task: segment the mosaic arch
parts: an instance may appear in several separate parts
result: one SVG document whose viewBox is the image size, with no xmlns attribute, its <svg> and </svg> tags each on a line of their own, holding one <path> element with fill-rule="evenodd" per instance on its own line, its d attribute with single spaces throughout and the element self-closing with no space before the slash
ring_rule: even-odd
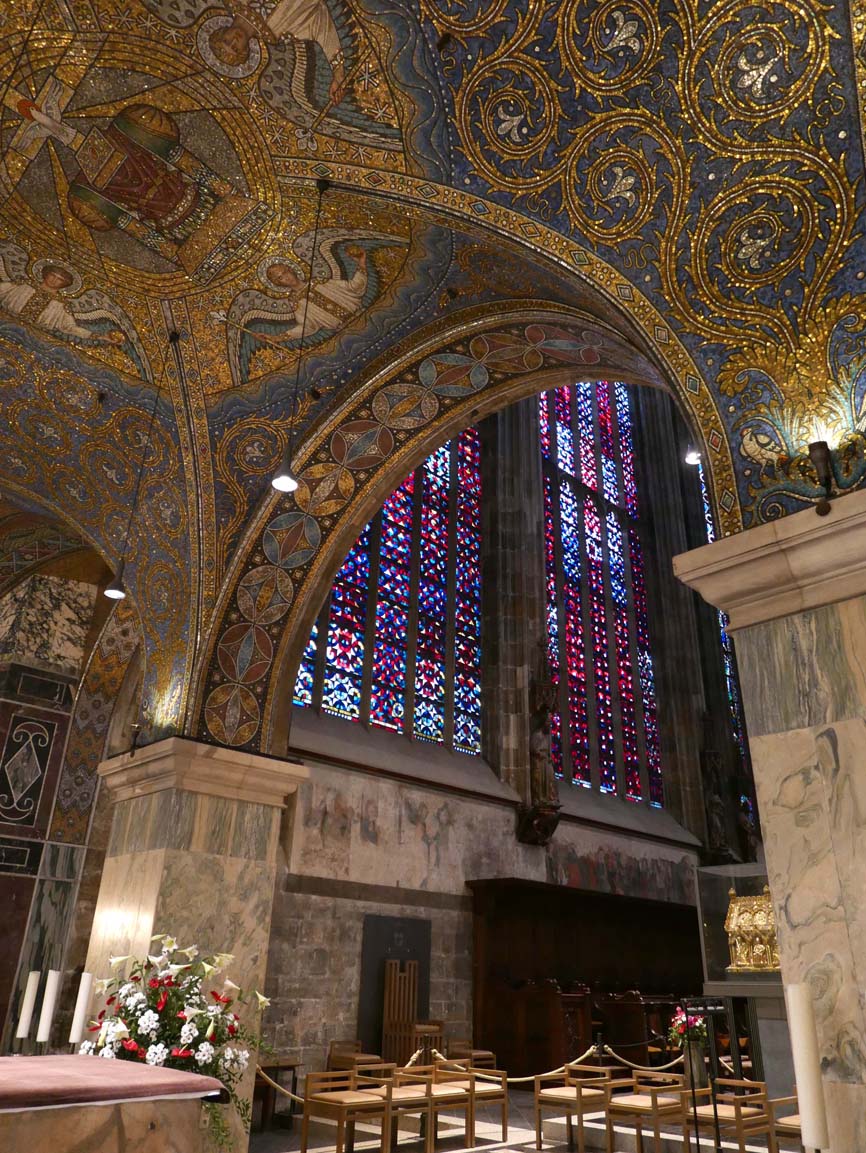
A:
<svg viewBox="0 0 866 1153">
<path fill-rule="evenodd" d="M 425 346 L 371 377 L 351 411 L 322 425 L 298 452 L 303 464 L 298 492 L 282 499 L 267 499 L 246 536 L 222 601 L 220 619 L 201 676 L 199 733 L 208 739 L 278 752 L 285 746 L 284 713 L 272 705 L 294 672 L 322 598 L 360 529 L 404 476 L 442 442 L 480 417 L 527 395 L 592 374 L 663 386 L 655 368 L 613 333 L 594 322 L 558 312 L 526 309 L 509 315 L 465 317 L 450 342 L 432 336 Z"/>
<path fill-rule="evenodd" d="M 147 631 L 149 690 L 164 730 L 182 726 L 191 664 L 205 661 L 193 646 L 221 617 L 251 542 L 243 537 L 285 436 L 302 285 L 314 285 L 318 318 L 310 365 L 326 382 L 323 399 L 305 406 L 304 427 L 322 430 L 353 404 L 358 381 L 378 380 L 380 351 L 395 338 L 400 356 L 436 318 L 457 319 L 441 294 L 466 291 L 455 235 L 509 237 L 527 254 L 510 280 L 471 297 L 479 307 L 510 299 L 514 283 L 538 282 L 540 261 L 559 270 L 559 287 L 543 296 L 568 308 L 567 287 L 592 288 L 673 388 L 703 439 L 720 529 L 728 533 L 808 505 L 820 494 L 802 447 L 822 433 L 835 445 L 839 488 L 861 484 L 866 406 L 866 342 L 863 138 L 857 100 L 866 97 L 865 2 L 678 0 L 659 6 L 635 0 L 457 3 L 444 0 L 262 0 L 252 8 L 230 0 L 93 0 L 12 8 L 0 31 L 0 444 L 10 488 L 64 514 L 104 556 L 116 561 L 129 497 L 129 458 L 116 453 L 117 438 L 136 444 L 156 387 L 161 389 L 153 470 L 128 571 Z M 335 181 L 313 252 L 311 182 L 320 175 Z M 167 351 L 167 334 L 182 331 L 183 387 Z"/>
</svg>

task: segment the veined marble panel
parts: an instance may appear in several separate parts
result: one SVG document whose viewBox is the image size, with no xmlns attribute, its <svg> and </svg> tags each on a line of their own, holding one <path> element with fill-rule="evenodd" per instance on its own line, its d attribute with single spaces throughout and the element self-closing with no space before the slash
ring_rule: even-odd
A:
<svg viewBox="0 0 866 1153">
<path fill-rule="evenodd" d="M 90 584 L 37 574 L 23 581 L 0 599 L 0 659 L 18 661 L 75 675 L 79 672 L 96 595 L 96 588 Z"/>
<path fill-rule="evenodd" d="M 2 1045 L 3 1051 L 33 1051 L 32 1044 L 14 1042 L 12 1023 L 17 1021 L 18 1011 L 29 971 L 34 970 L 62 969 L 66 939 L 74 910 L 76 885 L 74 871 L 83 859 L 84 849 L 72 849 L 76 856 L 54 858 L 61 871 L 72 869 L 73 875 L 64 879 L 42 875 L 37 879 L 19 959 Z M 44 856 L 41 872 L 47 867 Z M 30 1033 L 35 1037 L 35 1027 Z"/>
<path fill-rule="evenodd" d="M 774 620 L 740 630 L 734 635 L 744 705 L 750 735 L 757 736 L 829 723 L 866 711 L 866 670 L 863 665 L 866 648 L 866 598 L 858 598 L 843 605 L 836 604 Z"/>
<path fill-rule="evenodd" d="M 150 949 L 151 935 L 157 931 L 153 926 L 153 916 L 163 872 L 165 851 L 160 849 L 147 852 L 118 854 L 105 859 L 85 968 L 100 977 L 109 975 L 109 956 L 114 955 L 144 956 Z"/>
<path fill-rule="evenodd" d="M 831 1130 L 831 1148 L 854 1153 L 866 1147 L 866 1120 L 833 1115 L 830 1102 L 832 1083 L 846 1083 L 856 1093 L 866 1094 L 866 1006 L 864 1002 L 864 918 L 863 893 L 866 888 L 866 860 L 863 856 L 866 800 L 860 779 L 866 723 L 861 717 L 832 726 L 821 725 L 753 738 L 751 744 L 770 886 L 774 901 L 784 982 L 808 981 L 812 991 Z M 836 1131 L 835 1127 L 863 1126 L 863 1142 Z"/>
<path fill-rule="evenodd" d="M 271 806 L 172 789 L 117 802 L 108 852 L 111 856 L 154 849 L 169 848 L 256 860 L 267 860 L 275 848 L 280 811 Z"/>
</svg>

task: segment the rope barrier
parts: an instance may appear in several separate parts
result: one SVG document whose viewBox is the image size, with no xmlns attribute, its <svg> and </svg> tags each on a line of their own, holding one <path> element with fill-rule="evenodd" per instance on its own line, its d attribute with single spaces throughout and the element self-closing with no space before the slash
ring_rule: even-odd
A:
<svg viewBox="0 0 866 1153">
<path fill-rule="evenodd" d="M 563 1073 L 568 1065 L 575 1065 L 579 1064 L 596 1051 L 595 1046 L 591 1046 L 584 1054 L 544 1074 L 515 1077 L 506 1077 L 506 1083 L 511 1084 L 534 1081 L 536 1076 L 548 1076 Z M 430 1051 L 437 1059 L 465 1072 L 469 1071 L 470 1067 L 457 1061 L 446 1058 L 436 1048 Z M 476 1078 L 501 1084 L 501 1078 L 485 1074 L 476 1069 L 471 1069 Z"/>
<path fill-rule="evenodd" d="M 256 1069 L 257 1073 L 265 1082 L 285 1096 L 289 1097 L 293 1101 L 304 1105 L 304 1099 L 296 1094 L 288 1090 L 266 1074 L 260 1065 L 256 1065 Z"/>
<path fill-rule="evenodd" d="M 565 1072 L 568 1066 L 581 1064 L 585 1059 L 596 1052 L 596 1046 L 592 1046 L 580 1056 L 544 1074 L 505 1078 L 507 1085 L 534 1081 L 536 1076 L 551 1076 Z M 647 1067 L 635 1064 L 622 1057 L 605 1044 L 602 1050 L 625 1066 L 638 1071 L 653 1072 L 660 1072 L 670 1069 L 683 1062 L 684 1057 L 681 1053 L 674 1061 L 664 1065 Z M 265 1073 L 261 1066 L 257 1065 L 257 1074 L 270 1086 L 293 1101 L 303 1105 L 304 1099 L 281 1085 Z M 471 1067 L 458 1061 L 447 1058 L 434 1047 L 431 1051 L 434 1058 L 456 1069 L 467 1072 Z M 501 1078 L 472 1069 L 475 1078 L 501 1084 Z M 416 1064 L 424 1049 L 419 1048 L 408 1060 L 403 1068 L 408 1068 Z"/>
<path fill-rule="evenodd" d="M 603 1046 L 604 1051 L 624 1065 L 637 1071 L 654 1072 L 660 1072 L 672 1068 L 684 1061 L 684 1057 L 682 1053 L 673 1061 L 664 1065 L 650 1066 L 644 1066 L 633 1063 L 622 1057 L 607 1045 Z"/>
</svg>

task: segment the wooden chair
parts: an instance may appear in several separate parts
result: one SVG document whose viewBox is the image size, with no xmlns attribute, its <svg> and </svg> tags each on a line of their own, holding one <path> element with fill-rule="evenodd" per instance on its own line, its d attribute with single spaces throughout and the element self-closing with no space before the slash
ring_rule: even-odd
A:
<svg viewBox="0 0 866 1153">
<path fill-rule="evenodd" d="M 458 1076 L 464 1072 L 470 1075 L 471 1079 L 452 1081 L 452 1087 L 457 1089 L 458 1085 L 474 1091 L 475 1105 L 500 1106 L 503 1143 L 508 1140 L 508 1101 L 507 1072 L 486 1067 L 482 1069 L 474 1066 L 466 1066 L 454 1071 L 452 1062 L 437 1062 L 437 1069 L 454 1073 Z"/>
<path fill-rule="evenodd" d="M 606 1120 L 608 1151 L 613 1148 L 613 1127 L 617 1123 L 635 1127 L 637 1153 L 643 1153 L 643 1127 L 652 1125 L 655 1153 L 661 1153 L 661 1122 L 665 1119 L 675 1119 L 678 1123 L 683 1115 L 681 1098 L 683 1082 L 681 1074 L 635 1072 L 630 1079 L 614 1080 L 610 1082 L 612 1092 L 606 1107 Z"/>
<path fill-rule="evenodd" d="M 464 1111 L 467 1149 L 475 1146 L 475 1107 L 474 1077 L 463 1072 L 452 1072 L 433 1066 L 414 1066 L 410 1068 L 395 1069 L 389 1083 L 370 1086 L 370 1092 L 384 1099 L 388 1106 L 386 1120 L 389 1130 L 387 1139 L 383 1138 L 383 1153 L 389 1153 L 391 1140 L 391 1122 L 399 1122 L 399 1117 L 405 1115 L 417 1115 L 421 1118 L 425 1137 L 425 1153 L 433 1153 L 439 1113 L 454 1110 Z M 357 1073 L 357 1084 L 362 1087 L 367 1079 L 365 1068 Z"/>
<path fill-rule="evenodd" d="M 381 1153 L 389 1153 L 391 1108 L 389 1091 L 379 1094 L 370 1091 L 374 1083 L 373 1066 L 367 1066 L 363 1085 L 359 1085 L 358 1071 L 354 1069 L 307 1074 L 305 1081 L 300 1153 L 306 1153 L 310 1121 L 315 1119 L 336 1121 L 336 1134 L 335 1153 L 342 1153 L 348 1127 L 358 1119 L 369 1120 L 379 1119 L 381 1123 Z M 379 1079 L 376 1084 L 389 1087 L 393 1066 L 378 1066 Z"/>
<path fill-rule="evenodd" d="M 780 1138 L 796 1142 L 798 1150 L 802 1148 L 802 1133 L 800 1116 L 798 1112 L 781 1116 L 776 1115 L 778 1109 L 785 1106 L 797 1106 L 798 1100 L 796 1094 L 788 1097 L 769 1100 L 770 1111 L 773 1121 L 773 1133 L 777 1143 Z"/>
<path fill-rule="evenodd" d="M 534 1078 L 536 1149 L 542 1150 L 542 1111 L 546 1108 L 565 1114 L 569 1149 L 574 1149 L 573 1117 L 577 1117 L 578 1129 L 578 1153 L 585 1153 L 584 1117 L 592 1113 L 603 1113 L 609 1104 L 613 1082 L 609 1076 L 588 1077 L 583 1075 L 583 1070 L 572 1072 L 577 1067 L 571 1066 L 561 1073 L 542 1074 Z M 608 1153 L 612 1147 L 608 1133 Z"/>
<path fill-rule="evenodd" d="M 496 1065 L 496 1057 L 493 1051 L 473 1047 L 472 1041 L 467 1039 L 452 1039 L 448 1046 L 448 1055 L 452 1060 L 465 1061 L 475 1069 L 494 1069 Z"/>
<path fill-rule="evenodd" d="M 739 1153 L 745 1153 L 747 1139 L 757 1136 L 766 1136 L 769 1152 L 776 1153 L 777 1147 L 774 1132 L 773 1115 L 768 1103 L 766 1083 L 718 1078 L 710 1088 L 683 1091 L 682 1097 L 684 1134 L 694 1130 L 696 1122 L 707 1134 L 714 1133 L 717 1120 L 720 1137 L 736 1140 Z"/>
<path fill-rule="evenodd" d="M 361 1043 L 358 1039 L 352 1041 L 331 1041 L 327 1061 L 327 1070 L 331 1071 L 353 1069 L 363 1065 L 382 1065 L 382 1056 L 361 1052 Z"/>
</svg>

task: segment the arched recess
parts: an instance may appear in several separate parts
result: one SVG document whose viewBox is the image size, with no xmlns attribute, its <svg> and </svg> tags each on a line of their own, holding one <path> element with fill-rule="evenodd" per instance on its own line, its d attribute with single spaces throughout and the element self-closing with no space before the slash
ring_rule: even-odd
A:
<svg viewBox="0 0 866 1153">
<path fill-rule="evenodd" d="M 112 806 L 107 791 L 100 789 L 97 767 L 108 753 L 111 736 L 138 719 L 145 656 L 141 626 L 136 607 L 129 598 L 116 603 L 89 657 L 74 702 L 50 832 L 50 839 L 86 847 L 63 956 L 63 968 L 73 970 L 84 965 L 110 831 Z M 71 1012 L 73 991 L 71 983 L 61 1003 L 61 1011 Z"/>
<path fill-rule="evenodd" d="M 455 318 L 453 329 L 430 333 L 410 352 L 377 369 L 350 404 L 312 430 L 295 454 L 301 482 L 297 492 L 286 497 L 266 496 L 241 545 L 224 590 L 197 685 L 197 707 L 190 730 L 206 739 L 281 754 L 287 745 L 287 711 L 278 709 L 275 694 L 296 666 L 319 607 L 344 556 L 360 530 L 383 500 L 431 450 L 468 424 L 519 399 L 582 377 L 607 377 L 655 387 L 668 387 L 656 368 L 621 337 L 593 318 L 558 308 L 522 303 L 504 313 L 476 310 Z"/>
</svg>

